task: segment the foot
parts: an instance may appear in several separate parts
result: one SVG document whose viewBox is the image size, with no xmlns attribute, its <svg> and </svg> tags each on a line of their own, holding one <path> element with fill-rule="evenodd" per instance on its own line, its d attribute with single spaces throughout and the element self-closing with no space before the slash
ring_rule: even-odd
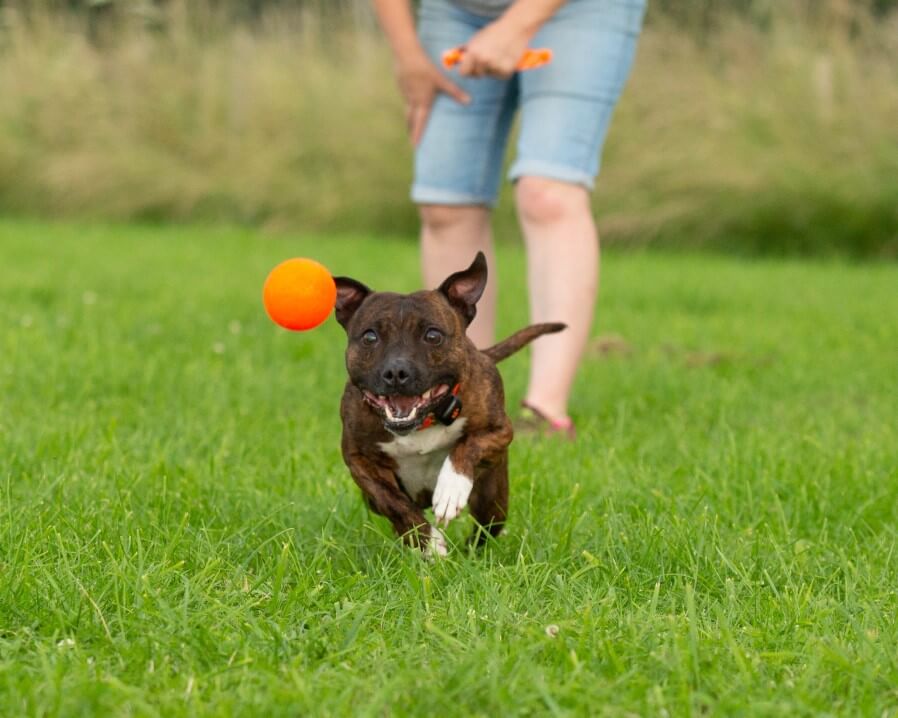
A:
<svg viewBox="0 0 898 718">
<path fill-rule="evenodd" d="M 552 418 L 524 400 L 521 405 L 521 411 L 519 417 L 514 423 L 515 435 L 528 436 L 557 437 L 572 441 L 576 439 L 576 431 L 572 420 L 568 417 L 558 419 Z"/>
</svg>

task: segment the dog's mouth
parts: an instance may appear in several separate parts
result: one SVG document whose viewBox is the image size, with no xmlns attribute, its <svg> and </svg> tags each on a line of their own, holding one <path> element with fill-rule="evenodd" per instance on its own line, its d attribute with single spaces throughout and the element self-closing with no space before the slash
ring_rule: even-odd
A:
<svg viewBox="0 0 898 718">
<path fill-rule="evenodd" d="M 366 402 L 382 416 L 386 428 L 395 433 L 405 433 L 415 428 L 422 423 L 432 408 L 441 402 L 450 390 L 449 384 L 440 383 L 419 395 L 378 395 L 368 390 L 363 390 L 363 395 Z"/>
</svg>

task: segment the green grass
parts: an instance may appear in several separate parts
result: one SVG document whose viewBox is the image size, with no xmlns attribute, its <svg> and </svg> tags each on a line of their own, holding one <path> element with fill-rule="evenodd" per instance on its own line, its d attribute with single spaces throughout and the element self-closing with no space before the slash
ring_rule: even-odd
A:
<svg viewBox="0 0 898 718">
<path fill-rule="evenodd" d="M 367 514 L 340 458 L 337 407 L 343 379 L 341 329 L 333 322 L 309 334 L 289 334 L 270 324 L 258 300 L 266 270 L 285 256 L 311 255 L 378 288 L 406 290 L 417 286 L 417 253 L 411 242 L 369 237 L 273 237 L 232 230 L 59 225 L 6 221 L 0 223 L 0 710 L 5 715 L 753 715 L 895 716 L 898 711 L 898 545 L 898 374 L 898 267 L 635 253 L 607 255 L 596 335 L 620 334 L 616 353 L 595 349 L 583 369 L 572 408 L 582 435 L 577 445 L 517 441 L 511 450 L 512 508 L 507 534 L 478 556 L 457 547 L 445 561 L 427 563 L 395 542 L 383 520 Z M 503 245 L 501 326 L 507 333 L 526 322 L 522 251 Z M 520 399 L 526 372 L 526 355 L 503 364 L 510 404 Z M 467 517 L 450 527 L 454 542 L 466 536 Z"/>
</svg>

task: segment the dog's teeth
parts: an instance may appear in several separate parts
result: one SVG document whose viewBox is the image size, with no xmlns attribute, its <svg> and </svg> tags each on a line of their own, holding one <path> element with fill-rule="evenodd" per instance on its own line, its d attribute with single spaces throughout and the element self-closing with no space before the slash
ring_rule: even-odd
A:
<svg viewBox="0 0 898 718">
<path fill-rule="evenodd" d="M 428 389 L 427 391 L 422 394 L 422 399 L 425 401 L 429 400 L 431 395 L 432 389 Z"/>
<path fill-rule="evenodd" d="M 387 417 L 391 422 L 395 419 L 394 415 L 389 405 L 390 404 L 385 404 L 384 407 Z"/>
</svg>

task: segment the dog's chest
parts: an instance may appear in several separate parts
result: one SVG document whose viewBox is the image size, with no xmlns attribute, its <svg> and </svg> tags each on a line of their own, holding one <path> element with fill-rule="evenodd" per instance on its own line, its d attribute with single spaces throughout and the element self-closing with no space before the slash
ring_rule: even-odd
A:
<svg viewBox="0 0 898 718">
<path fill-rule="evenodd" d="M 433 492 L 443 463 L 450 450 L 461 437 L 466 419 L 462 418 L 447 426 L 438 425 L 404 436 L 397 436 L 393 440 L 378 444 L 383 452 L 394 458 L 397 464 L 397 475 L 407 494 L 414 500 L 418 501 L 422 491 Z"/>
</svg>

